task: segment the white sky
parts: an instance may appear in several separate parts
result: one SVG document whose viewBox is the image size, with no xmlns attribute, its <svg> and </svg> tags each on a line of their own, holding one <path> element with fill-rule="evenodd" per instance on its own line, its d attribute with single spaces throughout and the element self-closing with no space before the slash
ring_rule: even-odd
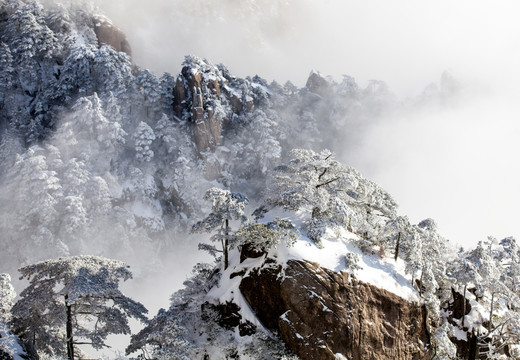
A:
<svg viewBox="0 0 520 360">
<path fill-rule="evenodd" d="M 127 33 L 132 46 L 136 63 L 160 73 L 164 71 L 178 73 L 185 53 L 205 57 L 215 63 L 223 62 L 236 76 L 259 75 L 269 80 L 275 79 L 281 83 L 289 80 L 302 87 L 312 68 L 340 79 L 341 74 L 352 75 L 362 87 L 371 79 L 384 80 L 399 97 L 415 96 L 429 83 L 437 81 L 443 71 L 448 71 L 465 86 L 467 93 L 457 106 L 443 111 L 420 110 L 403 116 L 395 122 L 369 130 L 351 165 L 387 189 L 401 205 L 401 212 L 416 221 L 429 217 L 436 219 L 443 234 L 452 240 L 470 246 L 492 234 L 499 238 L 511 235 L 520 238 L 519 177 L 520 66 L 520 1 L 440 0 L 370 0 L 358 1 L 336 0 L 151 0 L 97 0 L 112 20 Z"/>
</svg>

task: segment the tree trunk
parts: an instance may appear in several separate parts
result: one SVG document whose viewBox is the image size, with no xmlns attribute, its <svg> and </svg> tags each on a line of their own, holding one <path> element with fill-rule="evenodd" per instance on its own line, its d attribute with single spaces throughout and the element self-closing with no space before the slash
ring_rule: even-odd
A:
<svg viewBox="0 0 520 360">
<path fill-rule="evenodd" d="M 478 349 L 478 337 L 474 332 L 474 330 L 473 329 L 470 340 L 470 345 L 468 357 L 469 360 L 473 360 L 477 359 Z"/>
<path fill-rule="evenodd" d="M 68 302 L 68 295 L 65 295 L 65 303 L 67 311 L 66 329 L 67 349 L 67 354 L 69 359 L 72 360 L 74 359 L 74 349 L 73 338 L 72 317 L 72 307 Z"/>
<path fill-rule="evenodd" d="M 397 261 L 399 252 L 400 241 L 401 233 L 400 231 L 398 234 L 397 243 L 396 241 L 395 251 L 394 260 Z"/>
<path fill-rule="evenodd" d="M 424 265 L 423 268 L 421 270 L 421 275 L 419 281 L 419 293 L 420 297 L 422 297 L 423 289 L 423 281 L 424 269 Z"/>
<path fill-rule="evenodd" d="M 223 248 L 224 254 L 224 270 L 228 268 L 229 264 L 228 252 L 229 242 L 229 221 L 227 218 L 225 221 L 225 237 L 224 250 Z"/>
<path fill-rule="evenodd" d="M 493 291 L 492 294 L 490 310 L 490 316 L 489 320 L 488 333 L 491 333 L 492 325 L 492 321 L 494 306 L 494 297 L 495 293 Z"/>
<path fill-rule="evenodd" d="M 463 307 L 462 324 L 462 328 L 464 328 L 464 321 L 466 313 L 466 295 L 467 285 L 466 283 L 464 287 L 463 302 Z"/>
</svg>

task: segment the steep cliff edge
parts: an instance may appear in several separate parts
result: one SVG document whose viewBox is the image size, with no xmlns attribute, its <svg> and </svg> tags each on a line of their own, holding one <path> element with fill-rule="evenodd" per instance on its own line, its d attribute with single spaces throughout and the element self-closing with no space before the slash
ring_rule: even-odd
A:
<svg viewBox="0 0 520 360">
<path fill-rule="evenodd" d="M 357 280 L 354 276 L 346 272 L 339 273 L 326 269 L 308 261 L 289 260 L 285 269 L 267 261 L 263 266 L 242 279 L 240 286 L 240 290 L 259 319 L 269 330 L 277 332 L 285 343 L 303 360 L 334 359 L 337 353 L 354 360 L 417 359 L 428 359 L 432 358 L 428 328 L 427 313 L 425 307 L 407 301 L 387 291 Z"/>
</svg>

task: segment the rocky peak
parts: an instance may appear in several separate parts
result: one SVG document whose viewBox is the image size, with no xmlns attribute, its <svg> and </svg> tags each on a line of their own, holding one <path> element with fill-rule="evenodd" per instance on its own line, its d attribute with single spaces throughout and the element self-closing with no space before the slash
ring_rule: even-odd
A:
<svg viewBox="0 0 520 360">
<path fill-rule="evenodd" d="M 317 94 L 321 96 L 326 96 L 330 92 L 333 82 L 330 78 L 323 76 L 319 71 L 312 70 L 307 80 L 306 84 L 306 88 L 311 92 Z"/>
<path fill-rule="evenodd" d="M 222 127 L 220 118 L 215 115 L 215 107 L 219 105 L 222 100 L 221 95 L 221 87 L 226 81 L 217 67 L 202 59 L 192 56 L 187 56 L 183 64 L 182 70 L 177 79 L 175 91 L 174 104 L 175 111 L 178 118 L 187 120 L 193 124 L 193 134 L 195 143 L 200 153 L 212 150 L 220 143 Z"/>
<path fill-rule="evenodd" d="M 338 353 L 351 360 L 394 360 L 431 359 L 429 324 L 425 307 L 405 300 L 394 294 L 358 280 L 352 275 L 345 272 L 337 273 L 306 261 L 289 260 L 285 269 L 268 261 L 260 268 L 241 280 L 240 290 L 259 319 L 268 329 L 277 333 L 286 344 L 293 351 L 303 360 L 334 359 Z"/>
<path fill-rule="evenodd" d="M 109 45 L 115 50 L 119 52 L 123 52 L 130 56 L 132 55 L 131 48 L 129 43 L 126 38 L 126 34 L 120 29 L 111 23 L 111 21 L 106 17 L 97 15 L 93 17 L 94 26 L 94 30 L 97 37 L 99 46 L 105 45 Z"/>
</svg>

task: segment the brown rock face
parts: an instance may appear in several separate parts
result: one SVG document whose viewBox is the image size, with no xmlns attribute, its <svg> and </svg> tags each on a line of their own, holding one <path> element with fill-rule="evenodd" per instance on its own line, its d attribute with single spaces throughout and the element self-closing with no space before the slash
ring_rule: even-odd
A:
<svg viewBox="0 0 520 360">
<path fill-rule="evenodd" d="M 217 119 L 213 107 L 213 103 L 221 101 L 221 88 L 217 74 L 215 69 L 207 70 L 210 66 L 204 63 L 191 63 L 184 66 L 177 79 L 174 97 L 174 106 L 177 117 L 183 118 L 185 114 L 190 114 L 189 119 L 193 126 L 193 139 L 200 153 L 213 150 L 221 141 L 221 119 Z"/>
<path fill-rule="evenodd" d="M 291 350 L 304 360 L 333 359 L 338 352 L 352 360 L 402 360 L 431 359 L 432 355 L 429 349 L 430 338 L 427 329 L 427 313 L 424 307 L 409 302 L 389 292 L 359 281 L 347 273 L 337 273 L 320 267 L 314 263 L 290 260 L 283 276 L 280 276 L 281 268 L 267 264 L 256 272 L 242 280 L 240 289 L 256 314 L 266 327 L 277 332 Z"/>
<path fill-rule="evenodd" d="M 313 93 L 317 94 L 321 96 L 326 96 L 330 91 L 331 83 L 319 73 L 314 71 L 312 71 L 309 76 L 306 83 L 306 88 Z"/>
<path fill-rule="evenodd" d="M 123 52 L 130 56 L 131 56 L 131 48 L 129 43 L 124 32 L 112 24 L 107 20 L 101 17 L 96 17 L 94 20 L 94 28 L 96 35 L 98 39 L 99 46 L 105 45 L 109 45 L 115 50 L 119 52 Z"/>
</svg>

